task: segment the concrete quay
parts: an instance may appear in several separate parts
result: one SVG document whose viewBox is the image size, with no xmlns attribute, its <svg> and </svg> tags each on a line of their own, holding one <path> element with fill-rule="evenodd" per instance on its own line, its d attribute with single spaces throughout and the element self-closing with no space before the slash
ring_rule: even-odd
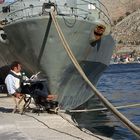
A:
<svg viewBox="0 0 140 140">
<path fill-rule="evenodd" d="M 40 113 L 39 115 L 35 113 L 27 112 L 23 115 L 16 113 L 12 113 L 12 109 L 14 105 L 12 98 L 7 96 L 6 94 L 0 94 L 0 139 L 3 140 L 110 140 L 110 138 L 108 138 L 94 134 L 91 135 L 86 133 L 82 131 L 60 116 L 56 114 Z M 64 118 L 70 119 L 68 121 L 72 121 L 69 115 L 63 114 L 62 114 Z"/>
</svg>

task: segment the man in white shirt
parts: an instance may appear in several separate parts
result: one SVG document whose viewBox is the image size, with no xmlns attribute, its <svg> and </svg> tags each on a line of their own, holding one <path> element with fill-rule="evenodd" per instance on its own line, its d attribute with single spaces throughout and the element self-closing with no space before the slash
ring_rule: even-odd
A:
<svg viewBox="0 0 140 140">
<path fill-rule="evenodd" d="M 21 90 L 20 85 L 21 74 L 20 70 L 21 72 L 21 64 L 19 62 L 15 61 L 11 64 L 11 69 L 5 80 L 5 83 L 7 87 L 8 93 L 11 95 L 15 95 L 13 96 L 19 97 L 21 93 L 20 94 Z"/>
<path fill-rule="evenodd" d="M 20 93 L 21 91 L 21 86 L 20 88 L 21 82 L 21 77 L 22 79 L 21 72 L 21 63 L 17 61 L 14 61 L 11 65 L 11 69 L 5 80 L 5 82 L 8 92 L 8 94 L 12 96 L 16 105 L 15 106 L 14 110 L 13 111 L 14 113 L 17 109 L 18 108 L 19 110 L 19 105 L 25 96 L 26 95 L 24 95 Z M 17 101 L 18 100 L 20 101 Z"/>
<path fill-rule="evenodd" d="M 22 67 L 20 62 L 16 61 L 14 61 L 11 65 L 11 69 L 9 73 L 5 79 L 5 83 L 8 91 L 8 94 L 12 96 L 14 100 L 15 104 L 15 107 L 13 111 L 15 113 L 17 110 L 18 108 L 18 112 L 19 110 L 21 114 L 22 113 L 24 105 L 26 104 L 25 93 L 28 94 L 29 94 L 30 90 L 28 86 L 27 84 L 27 86 L 23 86 L 22 88 L 22 92 L 25 92 L 23 93 L 25 94 L 21 93 L 21 83 L 23 79 L 22 78 L 21 71 L 21 67 Z M 47 90 L 47 85 L 44 83 L 36 83 L 35 86 L 36 88 L 34 90 L 35 95 L 39 101 L 40 98 L 42 103 L 44 99 L 45 103 L 47 101 L 51 101 L 55 99 L 57 97 L 54 95 L 50 95 L 48 89 Z M 19 105 L 24 98 L 24 101 L 25 103 L 22 108 L 20 109 Z M 18 100 L 20 101 L 17 101 Z"/>
</svg>

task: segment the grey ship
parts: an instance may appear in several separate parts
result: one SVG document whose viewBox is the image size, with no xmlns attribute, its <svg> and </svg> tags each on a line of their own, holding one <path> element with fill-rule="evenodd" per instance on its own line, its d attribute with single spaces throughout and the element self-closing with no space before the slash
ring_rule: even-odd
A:
<svg viewBox="0 0 140 140">
<path fill-rule="evenodd" d="M 69 45 L 72 52 L 88 78 L 95 86 L 103 72 L 107 67 L 109 65 L 112 54 L 114 47 L 114 41 L 110 34 L 111 30 L 111 22 L 106 7 L 102 4 L 100 0 L 30 0 L 13 0 L 13 2 L 6 3 L 0 4 L 1 12 L 0 11 L 2 28 L 0 28 L 0 65 L 1 67 L 10 63 L 15 60 L 22 62 L 23 66 L 27 72 L 31 75 L 40 71 L 42 73 L 47 77 L 48 85 L 50 92 L 54 94 L 58 95 L 58 100 L 62 109 L 73 109 L 81 105 L 91 98 L 94 94 L 93 92 L 83 79 L 76 69 L 63 46 L 51 16 L 50 12 L 53 11 L 67 42 Z"/>
</svg>

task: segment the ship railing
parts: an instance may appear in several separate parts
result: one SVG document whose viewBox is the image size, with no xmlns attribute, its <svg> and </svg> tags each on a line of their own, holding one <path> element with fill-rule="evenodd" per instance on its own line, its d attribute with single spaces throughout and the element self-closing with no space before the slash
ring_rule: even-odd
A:
<svg viewBox="0 0 140 140">
<path fill-rule="evenodd" d="M 105 12 L 102 12 L 108 17 L 110 17 L 109 11 L 108 10 L 104 4 L 99 0 L 96 0 L 99 4 L 100 8 L 101 6 L 100 10 Z M 80 0 L 82 1 L 89 4 L 95 4 L 95 0 L 89 1 L 85 0 Z M 97 6 L 97 8 L 98 8 L 98 7 Z M 101 10 L 102 9 L 104 10 Z"/>
<path fill-rule="evenodd" d="M 16 10 L 17 11 L 14 11 L 7 15 L 7 17 L 9 20 L 8 21 L 9 23 L 14 22 L 18 20 L 25 19 L 32 17 L 38 16 L 42 15 L 41 11 L 42 7 L 42 5 L 37 5 L 39 6 L 31 6 Z M 39 9 L 37 10 L 41 12 L 39 13 L 40 12 L 34 13 L 34 11 L 35 9 Z"/>
<path fill-rule="evenodd" d="M 100 19 L 104 21 L 106 23 L 112 25 L 112 23 L 109 12 L 105 5 L 99 0 L 79 0 L 83 2 L 83 4 L 89 5 L 87 6 L 90 7 L 95 7 L 96 10 L 98 10 L 98 19 Z M 94 9 L 92 10 L 93 9 L 89 10 L 94 12 Z"/>
<path fill-rule="evenodd" d="M 23 15 L 23 12 L 27 10 L 29 10 L 29 12 L 25 14 L 27 14 L 27 16 L 22 16 L 25 17 L 30 17 L 39 15 L 43 15 L 45 13 L 42 13 L 41 8 L 42 10 L 42 5 L 38 6 L 34 6 L 32 9 L 31 7 L 26 7 L 22 9 L 20 9 L 10 13 L 10 14 L 7 15 L 9 19 L 10 17 L 12 17 L 10 18 L 15 17 L 15 18 L 13 18 L 15 22 L 15 20 L 16 16 L 17 18 L 19 14 L 16 14 L 22 12 L 21 14 Z M 81 13 L 77 14 L 75 13 L 76 14 L 69 12 L 70 13 L 66 12 L 69 10 L 67 10 L 62 12 L 58 11 L 57 12 L 58 15 L 69 16 L 74 16 L 79 17 L 80 16 L 84 18 L 86 17 L 81 15 L 83 15 L 83 13 L 79 14 Z M 31 14 L 31 10 L 33 10 L 33 8 L 37 8 L 41 9 L 40 10 L 40 13 L 36 14 L 33 14 L 33 11 Z M 73 9 L 77 9 L 86 13 L 88 13 L 84 15 L 88 15 L 90 12 L 87 10 L 86 10 L 79 8 L 75 8 L 77 7 L 73 8 Z M 57 5 L 60 7 L 65 7 L 62 5 Z M 21 17 L 17 19 L 22 19 L 22 17 Z M 49 12 L 48 10 L 48 12 L 46 11 L 48 14 Z"/>
<path fill-rule="evenodd" d="M 110 17 L 108 12 L 106 8 L 99 0 L 95 0 L 98 1 L 100 3 L 98 4 L 97 4 L 93 2 L 85 0 L 80 0 L 83 2 L 78 4 L 74 7 L 72 7 L 66 4 L 62 5 L 56 5 L 57 14 L 61 16 L 73 16 L 79 18 L 83 18 L 85 20 L 91 20 L 100 19 L 107 23 L 107 24 L 111 24 L 111 21 L 109 17 Z M 45 15 L 42 10 L 42 5 L 36 5 L 38 6 L 30 5 L 29 7 L 25 7 L 21 9 L 15 10 L 17 11 L 9 12 L 11 13 L 7 15 L 8 21 L 8 23 L 14 22 L 18 20 L 31 18 L 32 17 L 42 16 Z M 95 9 L 89 8 L 85 9 L 84 7 L 95 7 Z M 96 17 L 95 19 L 95 15 L 96 13 Z M 46 13 L 48 13 L 47 11 Z"/>
</svg>

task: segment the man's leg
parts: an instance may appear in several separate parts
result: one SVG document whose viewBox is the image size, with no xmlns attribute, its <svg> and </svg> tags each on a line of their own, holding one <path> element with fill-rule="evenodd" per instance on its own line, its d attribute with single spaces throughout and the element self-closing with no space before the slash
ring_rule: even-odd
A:
<svg viewBox="0 0 140 140">
<path fill-rule="evenodd" d="M 13 112 L 14 114 L 17 110 L 21 113 L 23 106 L 20 110 L 20 105 L 23 100 L 24 100 L 25 96 L 23 93 L 23 95 L 19 93 L 18 93 L 14 95 L 12 95 L 13 101 L 14 99 L 15 106 L 13 110 Z"/>
<path fill-rule="evenodd" d="M 15 103 L 14 108 L 12 112 L 13 113 L 14 113 L 18 110 L 17 109 L 18 104 L 15 96 L 13 95 L 12 94 L 13 101 L 14 99 L 14 105 Z"/>
</svg>

